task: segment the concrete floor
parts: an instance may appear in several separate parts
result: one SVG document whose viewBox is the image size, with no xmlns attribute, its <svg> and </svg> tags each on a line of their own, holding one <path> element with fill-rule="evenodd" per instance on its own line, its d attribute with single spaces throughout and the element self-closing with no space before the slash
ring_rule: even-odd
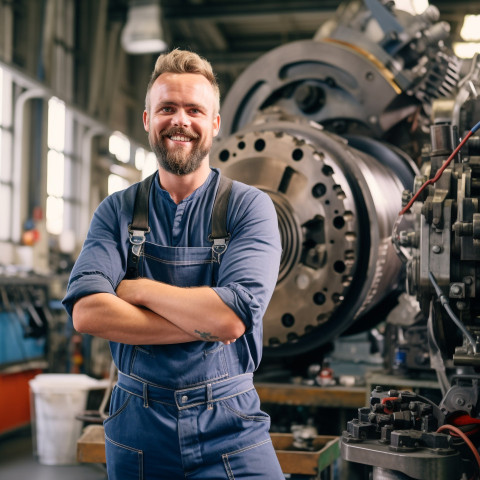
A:
<svg viewBox="0 0 480 480">
<path fill-rule="evenodd" d="M 71 465 L 42 465 L 34 455 L 33 450 L 32 433 L 30 428 L 25 428 L 9 434 L 0 436 L 0 480 L 107 480 L 106 470 L 103 465 L 99 464 Z"/>
</svg>

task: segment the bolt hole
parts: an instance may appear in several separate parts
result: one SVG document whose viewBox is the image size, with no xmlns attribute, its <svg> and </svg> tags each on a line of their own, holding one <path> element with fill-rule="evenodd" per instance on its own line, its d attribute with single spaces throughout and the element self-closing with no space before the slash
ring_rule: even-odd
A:
<svg viewBox="0 0 480 480">
<path fill-rule="evenodd" d="M 344 227 L 345 223 L 345 221 L 343 217 L 342 216 L 338 216 L 334 218 L 333 223 L 334 227 L 338 229 L 340 229 Z"/>
<path fill-rule="evenodd" d="M 294 161 L 298 161 L 302 159 L 303 157 L 303 152 L 301 149 L 297 148 L 292 153 L 292 158 Z"/>
<path fill-rule="evenodd" d="M 316 292 L 313 297 L 313 300 L 315 304 L 319 305 L 323 305 L 325 302 L 326 298 L 324 294 L 320 292 Z"/>
<path fill-rule="evenodd" d="M 287 313 L 283 315 L 281 320 L 283 325 L 284 326 L 288 328 L 292 327 L 294 325 L 295 321 L 295 319 L 293 315 L 289 313 Z"/>
<path fill-rule="evenodd" d="M 322 183 L 316 183 L 312 188 L 312 194 L 315 198 L 319 198 L 323 196 L 326 192 L 326 186 Z"/>
<path fill-rule="evenodd" d="M 254 146 L 255 150 L 259 152 L 264 150 L 265 146 L 266 146 L 266 142 L 262 139 L 258 139 L 257 141 L 256 139 Z"/>
<path fill-rule="evenodd" d="M 219 157 L 220 161 L 225 162 L 229 159 L 230 153 L 229 151 L 225 149 L 220 152 Z"/>
<path fill-rule="evenodd" d="M 334 270 L 338 273 L 342 273 L 346 270 L 346 266 L 344 262 L 342 261 L 336 261 L 334 264 Z"/>
<path fill-rule="evenodd" d="M 330 166 L 326 165 L 325 164 L 322 168 L 322 172 L 325 176 L 329 176 L 333 175 L 334 171 L 333 170 Z"/>
</svg>

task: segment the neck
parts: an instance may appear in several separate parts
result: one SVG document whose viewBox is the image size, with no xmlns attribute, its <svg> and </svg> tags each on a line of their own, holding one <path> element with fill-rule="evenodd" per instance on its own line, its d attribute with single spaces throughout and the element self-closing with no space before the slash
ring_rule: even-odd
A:
<svg viewBox="0 0 480 480">
<path fill-rule="evenodd" d="M 159 167 L 159 178 L 161 187 L 169 193 L 175 203 L 178 204 L 184 199 L 190 195 L 206 181 L 211 171 L 208 162 L 203 162 L 201 166 L 196 171 L 184 176 L 178 176 Z"/>
</svg>

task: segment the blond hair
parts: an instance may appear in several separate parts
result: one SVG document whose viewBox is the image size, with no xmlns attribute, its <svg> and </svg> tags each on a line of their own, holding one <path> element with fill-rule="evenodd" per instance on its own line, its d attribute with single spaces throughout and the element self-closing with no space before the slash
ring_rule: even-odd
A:
<svg viewBox="0 0 480 480">
<path fill-rule="evenodd" d="M 190 73 L 199 74 L 205 77 L 211 85 L 214 91 L 216 99 L 216 113 L 218 113 L 220 108 L 220 93 L 219 86 L 211 65 L 208 61 L 194 52 L 179 49 L 175 49 L 168 53 L 160 55 L 155 63 L 155 67 L 151 75 L 147 88 L 145 103 L 146 110 L 149 111 L 150 104 L 149 99 L 150 91 L 154 83 L 159 76 L 164 73 Z"/>
</svg>

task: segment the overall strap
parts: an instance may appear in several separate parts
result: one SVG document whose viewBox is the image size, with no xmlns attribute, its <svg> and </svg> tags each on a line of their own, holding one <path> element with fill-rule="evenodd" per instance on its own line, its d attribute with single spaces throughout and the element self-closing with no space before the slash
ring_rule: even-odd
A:
<svg viewBox="0 0 480 480">
<path fill-rule="evenodd" d="M 132 222 L 128 227 L 130 238 L 130 246 L 128 254 L 127 263 L 126 279 L 133 279 L 138 277 L 138 262 L 145 240 L 145 234 L 150 232 L 148 217 L 149 209 L 149 201 L 150 191 L 155 175 L 155 173 L 145 179 L 140 183 L 136 193 Z M 212 256 L 215 262 L 220 263 L 220 257 L 226 251 L 231 234 L 226 231 L 227 219 L 227 211 L 229 199 L 232 187 L 232 180 L 221 175 L 212 211 L 212 230 L 207 239 L 212 242 Z"/>
<path fill-rule="evenodd" d="M 145 239 L 145 234 L 150 232 L 148 217 L 149 213 L 149 204 L 150 190 L 156 174 L 156 172 L 141 181 L 137 190 L 135 200 L 132 221 L 128 227 L 130 238 L 130 246 L 128 254 L 127 263 L 126 279 L 133 279 L 138 277 L 138 261 Z"/>
<path fill-rule="evenodd" d="M 213 243 L 212 246 L 212 254 L 215 262 L 220 263 L 220 257 L 226 251 L 231 235 L 227 230 L 227 210 L 233 182 L 230 178 L 220 175 L 219 183 L 212 211 L 212 217 L 211 221 L 212 227 L 211 233 L 208 237 L 208 240 Z"/>
</svg>

